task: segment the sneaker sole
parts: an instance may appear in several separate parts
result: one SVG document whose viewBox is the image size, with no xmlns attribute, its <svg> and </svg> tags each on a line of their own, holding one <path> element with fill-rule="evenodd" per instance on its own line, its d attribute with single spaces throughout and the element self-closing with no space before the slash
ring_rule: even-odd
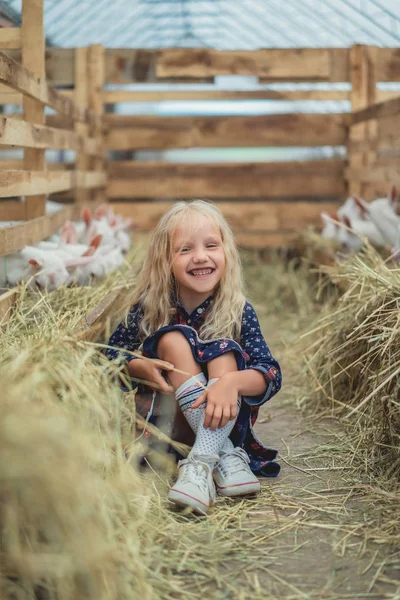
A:
<svg viewBox="0 0 400 600">
<path fill-rule="evenodd" d="M 183 506 L 187 506 L 197 513 L 205 515 L 210 507 L 199 500 L 183 492 L 178 491 L 171 488 L 168 494 L 168 499 L 178 505 Z"/>
<path fill-rule="evenodd" d="M 260 492 L 261 487 L 259 482 L 249 482 L 247 483 L 239 484 L 232 486 L 228 486 L 226 487 L 220 486 L 216 483 L 217 492 L 221 496 L 234 497 L 244 495 L 252 494 L 256 494 Z"/>
</svg>

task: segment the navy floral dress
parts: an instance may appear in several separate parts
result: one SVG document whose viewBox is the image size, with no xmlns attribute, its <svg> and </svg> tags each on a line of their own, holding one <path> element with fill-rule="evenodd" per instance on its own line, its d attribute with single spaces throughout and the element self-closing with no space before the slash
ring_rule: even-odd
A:
<svg viewBox="0 0 400 600">
<path fill-rule="evenodd" d="M 143 313 L 139 304 L 130 309 L 127 321 L 120 324 L 110 338 L 107 345 L 113 347 L 104 351 L 110 360 L 120 359 L 127 365 L 134 357 L 123 350 L 142 350 L 144 355 L 153 358 L 158 358 L 156 351 L 159 339 L 165 333 L 172 330 L 179 330 L 188 340 L 194 357 L 207 375 L 207 362 L 227 352 L 233 352 L 237 361 L 238 370 L 253 369 L 260 371 L 266 380 L 266 391 L 260 396 L 244 396 L 236 423 L 230 437 L 234 445 L 241 447 L 249 454 L 251 470 L 258 476 L 275 477 L 281 468 L 275 460 L 278 452 L 274 449 L 265 447 L 256 436 L 253 427 L 256 421 L 260 407 L 280 390 L 282 380 L 280 366 L 273 357 L 263 337 L 255 310 L 247 301 L 243 311 L 240 344 L 228 338 L 211 340 L 203 340 L 197 335 L 203 323 L 213 299 L 211 295 L 190 314 L 176 301 L 176 312 L 171 318 L 171 324 L 157 331 L 144 340 L 143 345 L 139 337 L 139 326 Z M 135 398 L 137 409 L 145 417 L 151 403 L 150 388 L 140 385 Z M 157 411 L 149 419 L 154 425 L 157 421 Z M 128 391 L 127 387 L 121 382 L 122 390 Z M 138 385 L 132 382 L 132 390 Z"/>
</svg>

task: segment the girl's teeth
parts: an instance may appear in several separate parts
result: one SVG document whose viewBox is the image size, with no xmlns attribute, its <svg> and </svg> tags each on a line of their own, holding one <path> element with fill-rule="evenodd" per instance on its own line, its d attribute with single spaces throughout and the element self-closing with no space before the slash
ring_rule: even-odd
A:
<svg viewBox="0 0 400 600">
<path fill-rule="evenodd" d="M 198 275 L 202 276 L 205 275 L 211 274 L 212 270 L 210 269 L 202 271 L 192 271 L 192 272 L 195 276 Z"/>
</svg>

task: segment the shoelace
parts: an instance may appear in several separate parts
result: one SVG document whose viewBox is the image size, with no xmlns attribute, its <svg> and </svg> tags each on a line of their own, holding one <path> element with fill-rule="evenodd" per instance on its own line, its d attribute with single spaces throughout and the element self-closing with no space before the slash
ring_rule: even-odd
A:
<svg viewBox="0 0 400 600">
<path fill-rule="evenodd" d="M 213 499 L 215 499 L 215 488 L 212 476 L 213 465 L 218 457 L 210 456 L 205 457 L 207 462 L 200 456 L 196 457 L 197 458 L 191 457 L 180 462 L 180 465 L 186 465 L 181 480 L 184 483 L 193 482 L 193 478 L 199 487 L 204 493 L 208 492 Z"/>
<path fill-rule="evenodd" d="M 249 459 L 247 455 L 243 449 L 239 448 L 235 448 L 234 450 L 228 453 L 222 453 L 221 462 L 220 460 L 219 466 L 225 476 L 228 474 L 233 474 L 239 472 L 243 470 L 247 470 L 247 466 L 249 463 Z"/>
</svg>

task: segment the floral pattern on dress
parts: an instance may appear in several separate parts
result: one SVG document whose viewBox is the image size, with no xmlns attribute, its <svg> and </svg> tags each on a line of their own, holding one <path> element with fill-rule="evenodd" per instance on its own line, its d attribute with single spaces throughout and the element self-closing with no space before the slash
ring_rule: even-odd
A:
<svg viewBox="0 0 400 600">
<path fill-rule="evenodd" d="M 177 299 L 175 303 L 176 312 L 172 315 L 170 326 L 161 329 L 169 330 L 175 327 L 184 333 L 192 348 L 194 358 L 206 368 L 207 362 L 227 352 L 234 351 L 239 370 L 254 369 L 262 372 L 267 384 L 265 392 L 259 396 L 244 397 L 231 438 L 234 444 L 245 449 L 249 456 L 251 469 L 259 476 L 274 477 L 279 473 L 280 467 L 274 460 L 278 454 L 275 449 L 265 447 L 257 437 L 253 428 L 258 416 L 259 407 L 277 393 L 281 387 L 282 379 L 279 363 L 273 358 L 262 334 L 257 316 L 252 305 L 246 301 L 243 312 L 240 343 L 227 339 L 204 342 L 197 335 L 204 322 L 213 298 L 211 295 L 189 315 Z M 107 357 L 111 360 L 119 358 L 126 364 L 135 358 L 128 351 L 137 350 L 143 346 L 139 337 L 139 326 L 143 313 L 140 305 L 136 305 L 130 311 L 127 320 L 127 325 L 121 323 L 110 337 L 107 345 L 114 347 L 103 350 Z M 151 406 L 151 391 L 148 387 L 139 385 L 136 401 L 138 411 L 145 417 Z M 156 357 L 157 339 L 158 331 L 143 342 L 144 355 Z M 157 421 L 157 411 L 155 411 L 150 420 L 154 425 Z M 121 381 L 120 386 L 125 391 L 129 390 Z"/>
</svg>

